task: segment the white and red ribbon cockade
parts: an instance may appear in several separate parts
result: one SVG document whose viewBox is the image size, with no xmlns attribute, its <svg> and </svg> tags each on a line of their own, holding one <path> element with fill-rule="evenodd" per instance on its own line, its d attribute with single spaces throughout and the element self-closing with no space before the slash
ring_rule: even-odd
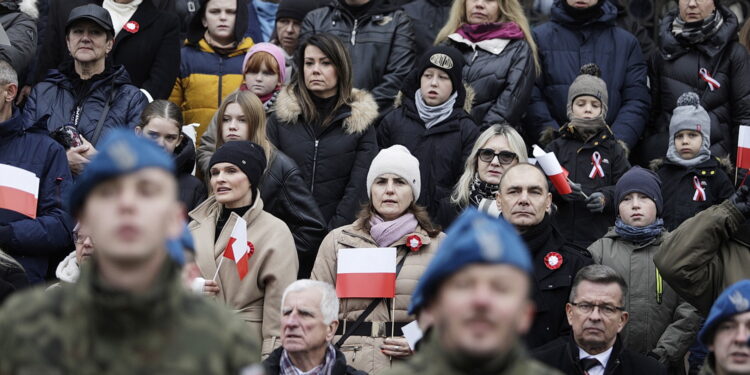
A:
<svg viewBox="0 0 750 375">
<path fill-rule="evenodd" d="M 406 242 L 407 247 L 413 252 L 419 251 L 419 250 L 423 244 L 420 237 L 416 235 L 412 235 L 412 236 L 407 237 Z"/>
<path fill-rule="evenodd" d="M 597 177 L 595 176 L 599 176 L 600 178 L 604 178 L 604 172 L 601 163 L 602 158 L 599 152 L 595 151 L 592 155 L 592 160 L 593 166 L 588 178 L 593 179 Z"/>
<path fill-rule="evenodd" d="M 128 32 L 133 33 L 133 34 L 138 32 L 140 27 L 139 23 L 131 20 L 124 25 L 123 29 Z"/>
<path fill-rule="evenodd" d="M 563 258 L 561 254 L 556 252 L 549 252 L 544 258 L 544 262 L 546 267 L 551 270 L 555 270 L 560 268 L 562 266 L 563 262 Z"/>
<path fill-rule="evenodd" d="M 706 201 L 706 195 L 705 190 L 697 176 L 694 176 L 693 181 L 693 185 L 695 189 L 695 192 L 693 197 L 693 201 Z"/>
<path fill-rule="evenodd" d="M 721 87 L 721 85 L 717 80 L 713 78 L 709 72 L 704 68 L 700 68 L 699 71 L 699 75 L 701 79 L 705 81 L 708 85 L 710 90 L 713 91 Z"/>
</svg>

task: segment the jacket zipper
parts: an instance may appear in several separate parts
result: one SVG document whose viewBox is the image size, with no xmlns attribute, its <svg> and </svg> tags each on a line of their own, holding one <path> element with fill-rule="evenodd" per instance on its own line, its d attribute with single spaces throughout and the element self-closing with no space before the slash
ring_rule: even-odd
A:
<svg viewBox="0 0 750 375">
<path fill-rule="evenodd" d="M 316 171 L 317 159 L 318 151 L 319 139 L 316 139 L 315 142 L 314 151 L 313 164 L 311 181 L 311 185 L 310 190 L 311 190 L 311 194 L 314 194 L 314 188 Z"/>
<path fill-rule="evenodd" d="M 351 35 L 351 37 L 350 41 L 352 46 L 356 45 L 355 44 L 358 23 L 358 19 L 355 19 Z"/>
<path fill-rule="evenodd" d="M 219 64 L 218 85 L 218 103 L 217 108 L 221 106 L 222 98 L 222 84 L 223 78 L 222 80 L 223 74 L 223 60 L 220 55 L 219 58 Z"/>
<path fill-rule="evenodd" d="M 74 127 L 77 127 L 78 122 L 79 122 L 81 110 L 82 108 L 79 104 L 76 108 L 75 115 L 74 113 L 73 123 Z"/>
</svg>

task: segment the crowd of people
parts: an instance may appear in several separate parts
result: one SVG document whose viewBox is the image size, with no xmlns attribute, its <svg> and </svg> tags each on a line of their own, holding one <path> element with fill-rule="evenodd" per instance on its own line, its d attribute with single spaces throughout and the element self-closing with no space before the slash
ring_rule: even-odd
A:
<svg viewBox="0 0 750 375">
<path fill-rule="evenodd" d="M 645 25 L 625 10 L 637 8 L 638 0 L 79 0 L 0 0 L 0 375 L 34 373 L 329 374 L 750 374 L 750 183 L 746 178 L 750 164 L 750 99 L 750 26 L 743 1 L 697 0 L 659 1 L 659 25 Z"/>
</svg>

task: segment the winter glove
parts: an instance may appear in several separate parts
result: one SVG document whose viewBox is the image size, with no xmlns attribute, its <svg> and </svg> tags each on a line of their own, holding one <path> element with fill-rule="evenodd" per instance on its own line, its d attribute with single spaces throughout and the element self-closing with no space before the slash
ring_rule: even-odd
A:
<svg viewBox="0 0 750 375">
<path fill-rule="evenodd" d="M 586 200 L 586 208 L 590 211 L 596 213 L 602 213 L 604 210 L 606 204 L 606 200 L 604 194 L 600 192 L 593 192 Z"/>
<path fill-rule="evenodd" d="M 584 196 L 581 185 L 579 183 L 575 183 L 569 180 L 568 181 L 572 191 L 570 194 L 561 194 L 562 199 L 569 202 L 579 201 L 585 199 Z"/>
<path fill-rule="evenodd" d="M 729 199 L 730 201 L 746 218 L 750 218 L 750 187 L 746 185 L 742 185 Z"/>
</svg>

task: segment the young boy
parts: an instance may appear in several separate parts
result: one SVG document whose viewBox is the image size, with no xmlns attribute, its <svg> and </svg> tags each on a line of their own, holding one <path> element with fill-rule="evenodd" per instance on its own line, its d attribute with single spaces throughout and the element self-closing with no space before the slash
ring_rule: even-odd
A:
<svg viewBox="0 0 750 375">
<path fill-rule="evenodd" d="M 581 73 L 570 86 L 568 96 L 568 117 L 570 122 L 557 131 L 559 136 L 547 145 L 546 150 L 555 153 L 560 163 L 569 173 L 568 178 L 575 183 L 577 192 L 565 195 L 552 194 L 558 209 L 555 218 L 556 226 L 567 240 L 581 247 L 588 247 L 591 243 L 605 235 L 609 227 L 613 225 L 615 220 L 615 209 L 613 204 L 614 186 L 621 176 L 630 168 L 625 147 L 615 139 L 611 130 L 605 121 L 608 99 L 606 83 L 601 79 L 599 67 L 594 64 L 586 64 L 581 69 Z"/>
<path fill-rule="evenodd" d="M 664 198 L 664 206 L 663 217 L 667 230 L 672 231 L 684 221 L 699 212 L 730 197 L 735 192 L 729 176 L 732 168 L 729 160 L 712 157 L 710 149 L 710 139 L 711 121 L 709 115 L 699 103 L 700 99 L 696 93 L 686 92 L 679 97 L 670 122 L 669 133 L 669 145 L 665 159 L 657 159 L 651 162 L 651 168 L 657 172 L 662 182 L 662 191 Z"/>
</svg>

